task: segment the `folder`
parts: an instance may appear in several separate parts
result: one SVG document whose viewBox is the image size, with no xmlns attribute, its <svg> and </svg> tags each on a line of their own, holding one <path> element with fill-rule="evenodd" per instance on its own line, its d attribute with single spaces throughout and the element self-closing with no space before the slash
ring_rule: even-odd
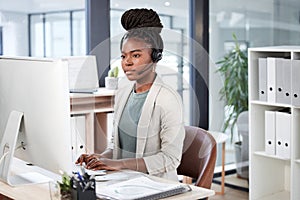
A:
<svg viewBox="0 0 300 200">
<path fill-rule="evenodd" d="M 258 61 L 259 81 L 259 100 L 261 101 L 267 101 L 267 59 L 265 58 L 259 58 Z"/>
<path fill-rule="evenodd" d="M 276 155 L 279 157 L 287 159 L 290 159 L 291 147 L 290 148 L 291 140 L 291 115 L 290 113 L 282 112 L 276 112 L 275 120 L 276 138 Z"/>
<path fill-rule="evenodd" d="M 281 59 L 277 61 L 276 66 L 276 102 L 279 103 L 287 104 L 291 104 L 291 60 L 287 59 Z"/>
<path fill-rule="evenodd" d="M 300 106 L 300 73 L 300 60 L 292 60 L 292 68 L 291 83 L 292 97 L 291 95 L 292 101 L 292 105 L 295 106 Z"/>
<path fill-rule="evenodd" d="M 267 95 L 267 102 L 271 103 L 275 103 L 276 101 L 276 65 L 279 64 L 281 58 L 268 57 L 267 60 Z"/>
<path fill-rule="evenodd" d="M 276 154 L 275 141 L 276 141 L 275 138 L 276 133 L 275 126 L 275 112 L 273 111 L 265 111 L 265 150 L 266 154 L 270 155 L 274 155 Z"/>
<path fill-rule="evenodd" d="M 71 131 L 72 143 L 73 161 L 76 161 L 78 157 L 82 154 L 86 153 L 85 136 L 85 116 L 72 116 L 71 119 Z"/>
</svg>

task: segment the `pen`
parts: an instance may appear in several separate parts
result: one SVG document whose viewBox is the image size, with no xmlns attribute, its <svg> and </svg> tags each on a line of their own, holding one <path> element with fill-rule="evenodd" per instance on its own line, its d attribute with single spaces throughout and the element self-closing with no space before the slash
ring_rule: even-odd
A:
<svg viewBox="0 0 300 200">
<path fill-rule="evenodd" d="M 95 175 L 91 175 L 89 178 L 89 180 L 91 180 L 95 179 Z"/>
<path fill-rule="evenodd" d="M 78 176 L 79 181 L 82 183 L 82 188 L 86 187 L 85 186 L 84 180 L 83 179 L 80 173 L 78 172 L 76 173 Z"/>
<path fill-rule="evenodd" d="M 81 165 L 80 167 L 82 175 L 83 174 L 85 174 L 85 166 Z"/>
<path fill-rule="evenodd" d="M 83 190 L 81 191 L 83 192 L 89 188 L 90 187 L 91 187 L 93 182 L 91 181 L 89 181 L 85 186 Z"/>
</svg>

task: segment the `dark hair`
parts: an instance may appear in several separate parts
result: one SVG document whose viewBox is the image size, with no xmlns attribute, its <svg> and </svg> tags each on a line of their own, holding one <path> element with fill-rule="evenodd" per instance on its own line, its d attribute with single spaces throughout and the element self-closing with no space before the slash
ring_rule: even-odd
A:
<svg viewBox="0 0 300 200">
<path fill-rule="evenodd" d="M 153 49 L 154 54 L 159 54 L 159 61 L 161 58 L 161 54 L 164 47 L 162 39 L 160 34 L 163 27 L 160 19 L 158 15 L 154 10 L 150 9 L 143 8 L 139 9 L 132 9 L 128 10 L 122 15 L 121 19 L 121 23 L 124 29 L 127 31 L 121 39 L 120 48 L 121 50 L 124 40 L 130 38 L 136 38 L 141 40 L 151 45 L 152 51 Z M 156 58 L 154 61 L 158 61 Z"/>
</svg>

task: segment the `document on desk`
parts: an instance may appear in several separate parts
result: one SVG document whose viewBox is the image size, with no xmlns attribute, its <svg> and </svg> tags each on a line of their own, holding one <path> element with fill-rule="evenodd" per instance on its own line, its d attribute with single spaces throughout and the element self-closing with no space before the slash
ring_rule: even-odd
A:
<svg viewBox="0 0 300 200">
<path fill-rule="evenodd" d="M 155 181 L 145 176 L 137 177 L 132 179 L 116 183 L 102 187 L 98 188 L 96 192 L 99 198 L 104 197 L 108 199 L 133 200 L 154 200 L 163 198 L 190 191 L 192 190 L 188 185 L 182 184 L 170 183 L 166 183 Z"/>
</svg>

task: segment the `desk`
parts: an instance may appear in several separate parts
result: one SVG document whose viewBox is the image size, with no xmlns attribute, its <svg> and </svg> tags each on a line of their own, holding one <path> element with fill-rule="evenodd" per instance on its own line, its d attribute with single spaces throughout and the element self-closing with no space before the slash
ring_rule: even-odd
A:
<svg viewBox="0 0 300 200">
<path fill-rule="evenodd" d="M 18 200 L 30 199 L 31 200 L 50 200 L 50 196 L 49 183 L 38 184 L 32 185 L 25 185 L 14 187 L 12 187 L 3 182 L 0 181 L 0 197 L 1 199 L 1 195 L 5 197 L 4 200 L 6 197 Z M 169 200 L 189 200 L 203 198 L 211 196 L 213 196 L 215 192 L 212 190 L 194 186 L 191 185 L 192 191 L 185 193 L 166 198 L 164 199 Z M 157 181 L 166 182 L 171 182 L 168 180 L 152 176 L 148 176 L 151 178 Z M 98 181 L 97 183 L 97 187 L 102 185 L 98 185 Z M 102 183 L 106 184 L 109 182 L 104 182 Z M 58 180 L 56 175 L 55 180 Z M 122 177 L 124 178 L 124 174 Z M 120 177 L 120 175 L 117 176 Z M 122 173 L 124 172 L 119 172 Z M 139 172 L 134 172 L 137 173 Z"/>
<path fill-rule="evenodd" d="M 153 176 L 147 175 L 143 173 L 130 170 L 121 170 L 123 171 L 109 173 L 109 174 L 105 175 L 104 179 L 109 181 L 101 182 L 97 182 L 97 187 L 99 187 L 98 191 L 105 187 L 105 186 L 120 182 L 121 181 L 131 180 L 138 177 L 145 176 L 155 181 L 163 183 L 173 183 L 183 184 L 181 183 L 180 183 L 165 179 Z M 189 200 L 206 198 L 207 197 L 212 196 L 216 193 L 212 190 L 208 189 L 199 187 L 192 185 L 189 186 L 192 188 L 192 191 L 165 198 L 163 199 L 170 200 Z"/>
<path fill-rule="evenodd" d="M 225 180 L 225 148 L 226 140 L 228 139 L 228 135 L 225 134 L 221 132 L 213 131 L 208 131 L 214 138 L 216 141 L 216 143 L 222 143 L 222 168 L 221 177 L 222 175 L 221 182 L 221 192 L 216 192 L 216 194 L 224 194 Z"/>
<path fill-rule="evenodd" d="M 107 144 L 107 113 L 113 112 L 114 100 L 114 96 L 115 90 L 109 90 L 105 88 L 99 88 L 97 92 L 92 94 L 80 93 L 70 93 L 70 107 L 71 115 L 75 116 L 78 115 L 85 115 L 86 139 L 86 145 L 87 153 L 93 153 L 91 152 L 100 153 L 104 151 Z"/>
<path fill-rule="evenodd" d="M 49 182 L 45 183 L 35 184 L 21 185 L 13 187 L 9 185 L 4 182 L 0 181 L 0 199 L 7 200 L 11 200 L 7 198 L 9 198 L 17 200 L 32 200 L 36 199 L 45 200 L 50 200 L 50 193 L 49 186 L 50 186 Z M 61 179 L 60 175 L 51 172 L 39 167 L 35 166 L 29 166 L 23 161 L 19 159 L 15 158 L 14 158 L 11 171 L 14 174 L 33 172 L 36 172 L 48 177 L 50 177 L 54 180 L 52 184 L 54 186 L 55 181 L 61 181 Z"/>
</svg>

